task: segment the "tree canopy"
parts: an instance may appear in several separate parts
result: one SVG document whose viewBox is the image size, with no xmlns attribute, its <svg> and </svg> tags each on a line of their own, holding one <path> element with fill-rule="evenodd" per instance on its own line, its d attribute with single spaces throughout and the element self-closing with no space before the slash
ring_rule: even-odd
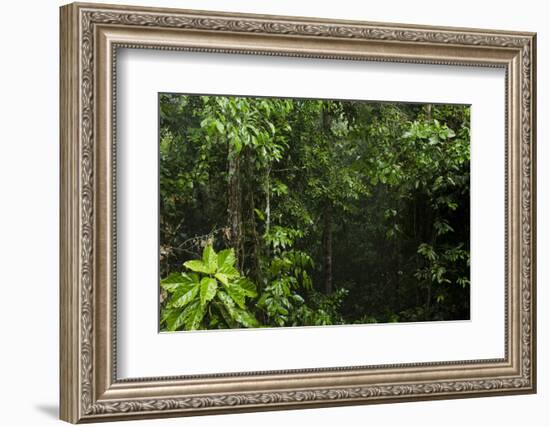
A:
<svg viewBox="0 0 550 427">
<path fill-rule="evenodd" d="M 469 218 L 470 110 L 468 106 L 327 100 L 160 94 L 160 226 L 161 330 L 176 330 L 276 326 L 307 326 L 312 325 L 469 319 Z"/>
</svg>

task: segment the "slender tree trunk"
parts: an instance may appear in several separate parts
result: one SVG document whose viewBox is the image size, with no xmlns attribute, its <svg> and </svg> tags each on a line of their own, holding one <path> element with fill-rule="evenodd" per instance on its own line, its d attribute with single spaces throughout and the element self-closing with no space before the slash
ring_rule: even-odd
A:
<svg viewBox="0 0 550 427">
<path fill-rule="evenodd" d="M 393 255 L 394 259 L 394 288 L 393 305 L 393 309 L 397 312 L 401 312 L 400 289 L 400 284 L 401 276 L 399 272 L 401 267 L 401 250 L 399 242 L 399 238 L 395 238 L 394 241 Z"/>
<path fill-rule="evenodd" d="M 330 294 L 333 289 L 333 273 L 332 269 L 333 247 L 333 215 L 331 203 L 327 199 L 323 214 L 324 225 L 323 234 L 323 261 L 324 283 L 324 289 L 326 294 Z M 321 130 L 328 142 L 332 143 L 331 121 L 332 121 L 331 113 L 326 103 L 323 103 L 321 115 Z"/>
<path fill-rule="evenodd" d="M 333 275 L 332 268 L 333 246 L 333 217 L 332 208 L 329 203 L 324 211 L 324 223 L 323 244 L 324 284 L 325 293 L 330 294 L 333 289 Z"/>
<path fill-rule="evenodd" d="M 263 279 L 260 264 L 261 249 L 260 238 L 257 231 L 255 205 L 254 191 L 252 189 L 249 191 L 250 195 L 250 203 L 251 227 L 252 238 L 253 252 L 253 261 L 254 279 L 259 287 L 258 291 L 261 291 L 263 286 Z"/>
<path fill-rule="evenodd" d="M 433 226 L 434 220 L 433 215 L 430 209 L 424 206 L 425 211 L 424 218 L 425 231 L 426 235 L 425 241 L 429 242 L 429 244 L 433 249 L 435 246 L 436 238 L 436 234 Z M 430 277 L 428 284 L 425 309 L 428 314 L 430 310 L 432 303 L 432 297 L 433 283 Z"/>
<path fill-rule="evenodd" d="M 240 268 L 242 267 L 241 246 L 241 198 L 239 157 L 230 151 L 228 155 L 228 174 L 229 178 L 228 193 L 228 220 L 230 231 L 230 239 L 231 245 L 234 249 L 237 262 L 236 265 Z"/>
<path fill-rule="evenodd" d="M 427 104 L 426 107 L 427 117 L 428 121 L 430 121 L 431 122 L 433 117 L 432 108 L 432 104 Z"/>
<path fill-rule="evenodd" d="M 266 176 L 265 192 L 266 198 L 266 206 L 265 211 L 266 219 L 265 228 L 266 234 L 269 234 L 270 228 L 270 221 L 271 213 L 270 198 L 271 200 L 270 191 L 270 169 L 268 169 Z"/>
</svg>

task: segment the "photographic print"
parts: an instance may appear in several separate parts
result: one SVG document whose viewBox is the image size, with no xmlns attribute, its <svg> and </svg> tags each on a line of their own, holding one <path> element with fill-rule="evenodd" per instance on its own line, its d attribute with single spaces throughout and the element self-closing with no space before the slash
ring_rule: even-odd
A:
<svg viewBox="0 0 550 427">
<path fill-rule="evenodd" d="M 466 320 L 470 317 L 470 107 L 465 105 L 344 100 L 252 97 L 160 93 L 159 98 L 159 164 L 160 208 L 159 227 L 160 331 L 169 331 Z"/>
</svg>

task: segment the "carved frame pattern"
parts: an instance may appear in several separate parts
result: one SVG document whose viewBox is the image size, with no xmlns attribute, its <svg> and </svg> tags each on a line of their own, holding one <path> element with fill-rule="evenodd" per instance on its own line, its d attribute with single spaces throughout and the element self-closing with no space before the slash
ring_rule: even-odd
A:
<svg viewBox="0 0 550 427">
<path fill-rule="evenodd" d="M 527 393 L 535 391 L 535 132 L 534 106 L 535 86 L 535 34 L 347 22 L 334 22 L 296 18 L 272 17 L 82 4 L 71 4 L 61 9 L 61 44 L 62 58 L 61 87 L 62 165 L 67 171 L 62 171 L 61 230 L 62 247 L 61 262 L 61 418 L 72 422 L 254 410 L 438 398 L 475 396 L 499 393 Z M 151 30 L 196 31 L 226 35 L 265 35 L 309 40 L 316 39 L 397 43 L 403 46 L 453 47 L 458 53 L 432 57 L 396 54 L 391 57 L 373 55 L 367 59 L 422 63 L 466 64 L 491 66 L 505 61 L 465 58 L 459 55 L 472 47 L 511 54 L 507 67 L 509 79 L 518 80 L 519 106 L 510 113 L 518 116 L 518 145 L 511 145 L 520 155 L 519 177 L 513 177 L 512 184 L 518 187 L 520 208 L 513 220 L 521 236 L 517 260 L 521 281 L 517 308 L 519 336 L 516 369 L 513 375 L 473 375 L 451 380 L 400 381 L 398 365 L 390 382 L 348 386 L 315 387 L 305 381 L 303 387 L 226 393 L 217 392 L 167 397 L 110 397 L 97 391 L 96 370 L 101 369 L 97 361 L 98 348 L 94 327 L 98 311 L 95 293 L 101 284 L 94 275 L 97 267 L 97 195 L 96 134 L 97 86 L 96 40 L 101 27 L 119 27 Z M 193 50 L 257 54 L 303 56 L 365 60 L 365 56 L 355 57 L 349 53 L 297 52 L 245 48 L 197 48 Z M 129 41 L 125 46 L 172 49 L 179 49 L 176 45 L 146 45 Z M 111 386 L 117 385 L 114 362 Z M 451 368 L 458 363 L 431 364 Z M 112 112 L 113 127 L 117 119 Z M 509 359 L 500 364 L 513 364 Z M 161 381 L 186 381 L 177 379 Z"/>
</svg>

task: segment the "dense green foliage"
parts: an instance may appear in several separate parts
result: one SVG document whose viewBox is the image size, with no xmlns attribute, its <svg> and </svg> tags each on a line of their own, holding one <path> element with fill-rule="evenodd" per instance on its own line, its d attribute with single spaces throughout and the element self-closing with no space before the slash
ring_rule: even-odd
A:
<svg viewBox="0 0 550 427">
<path fill-rule="evenodd" d="M 469 315 L 469 106 L 383 103 L 374 102 L 209 96 L 162 95 L 160 99 L 160 253 L 162 330 L 172 330 L 468 319 Z"/>
<path fill-rule="evenodd" d="M 183 264 L 191 273 L 173 273 L 161 281 L 161 287 L 172 295 L 163 312 L 163 320 L 169 330 L 174 331 L 184 326 L 188 330 L 203 328 L 215 328 L 221 325 L 228 327 L 236 327 L 240 325 L 247 327 L 256 327 L 260 324 L 246 308 L 246 298 L 258 296 L 253 282 L 242 276 L 235 267 L 235 255 L 233 249 L 225 249 L 217 254 L 211 246 L 207 246 L 204 250 L 202 260 L 189 260 Z"/>
</svg>

